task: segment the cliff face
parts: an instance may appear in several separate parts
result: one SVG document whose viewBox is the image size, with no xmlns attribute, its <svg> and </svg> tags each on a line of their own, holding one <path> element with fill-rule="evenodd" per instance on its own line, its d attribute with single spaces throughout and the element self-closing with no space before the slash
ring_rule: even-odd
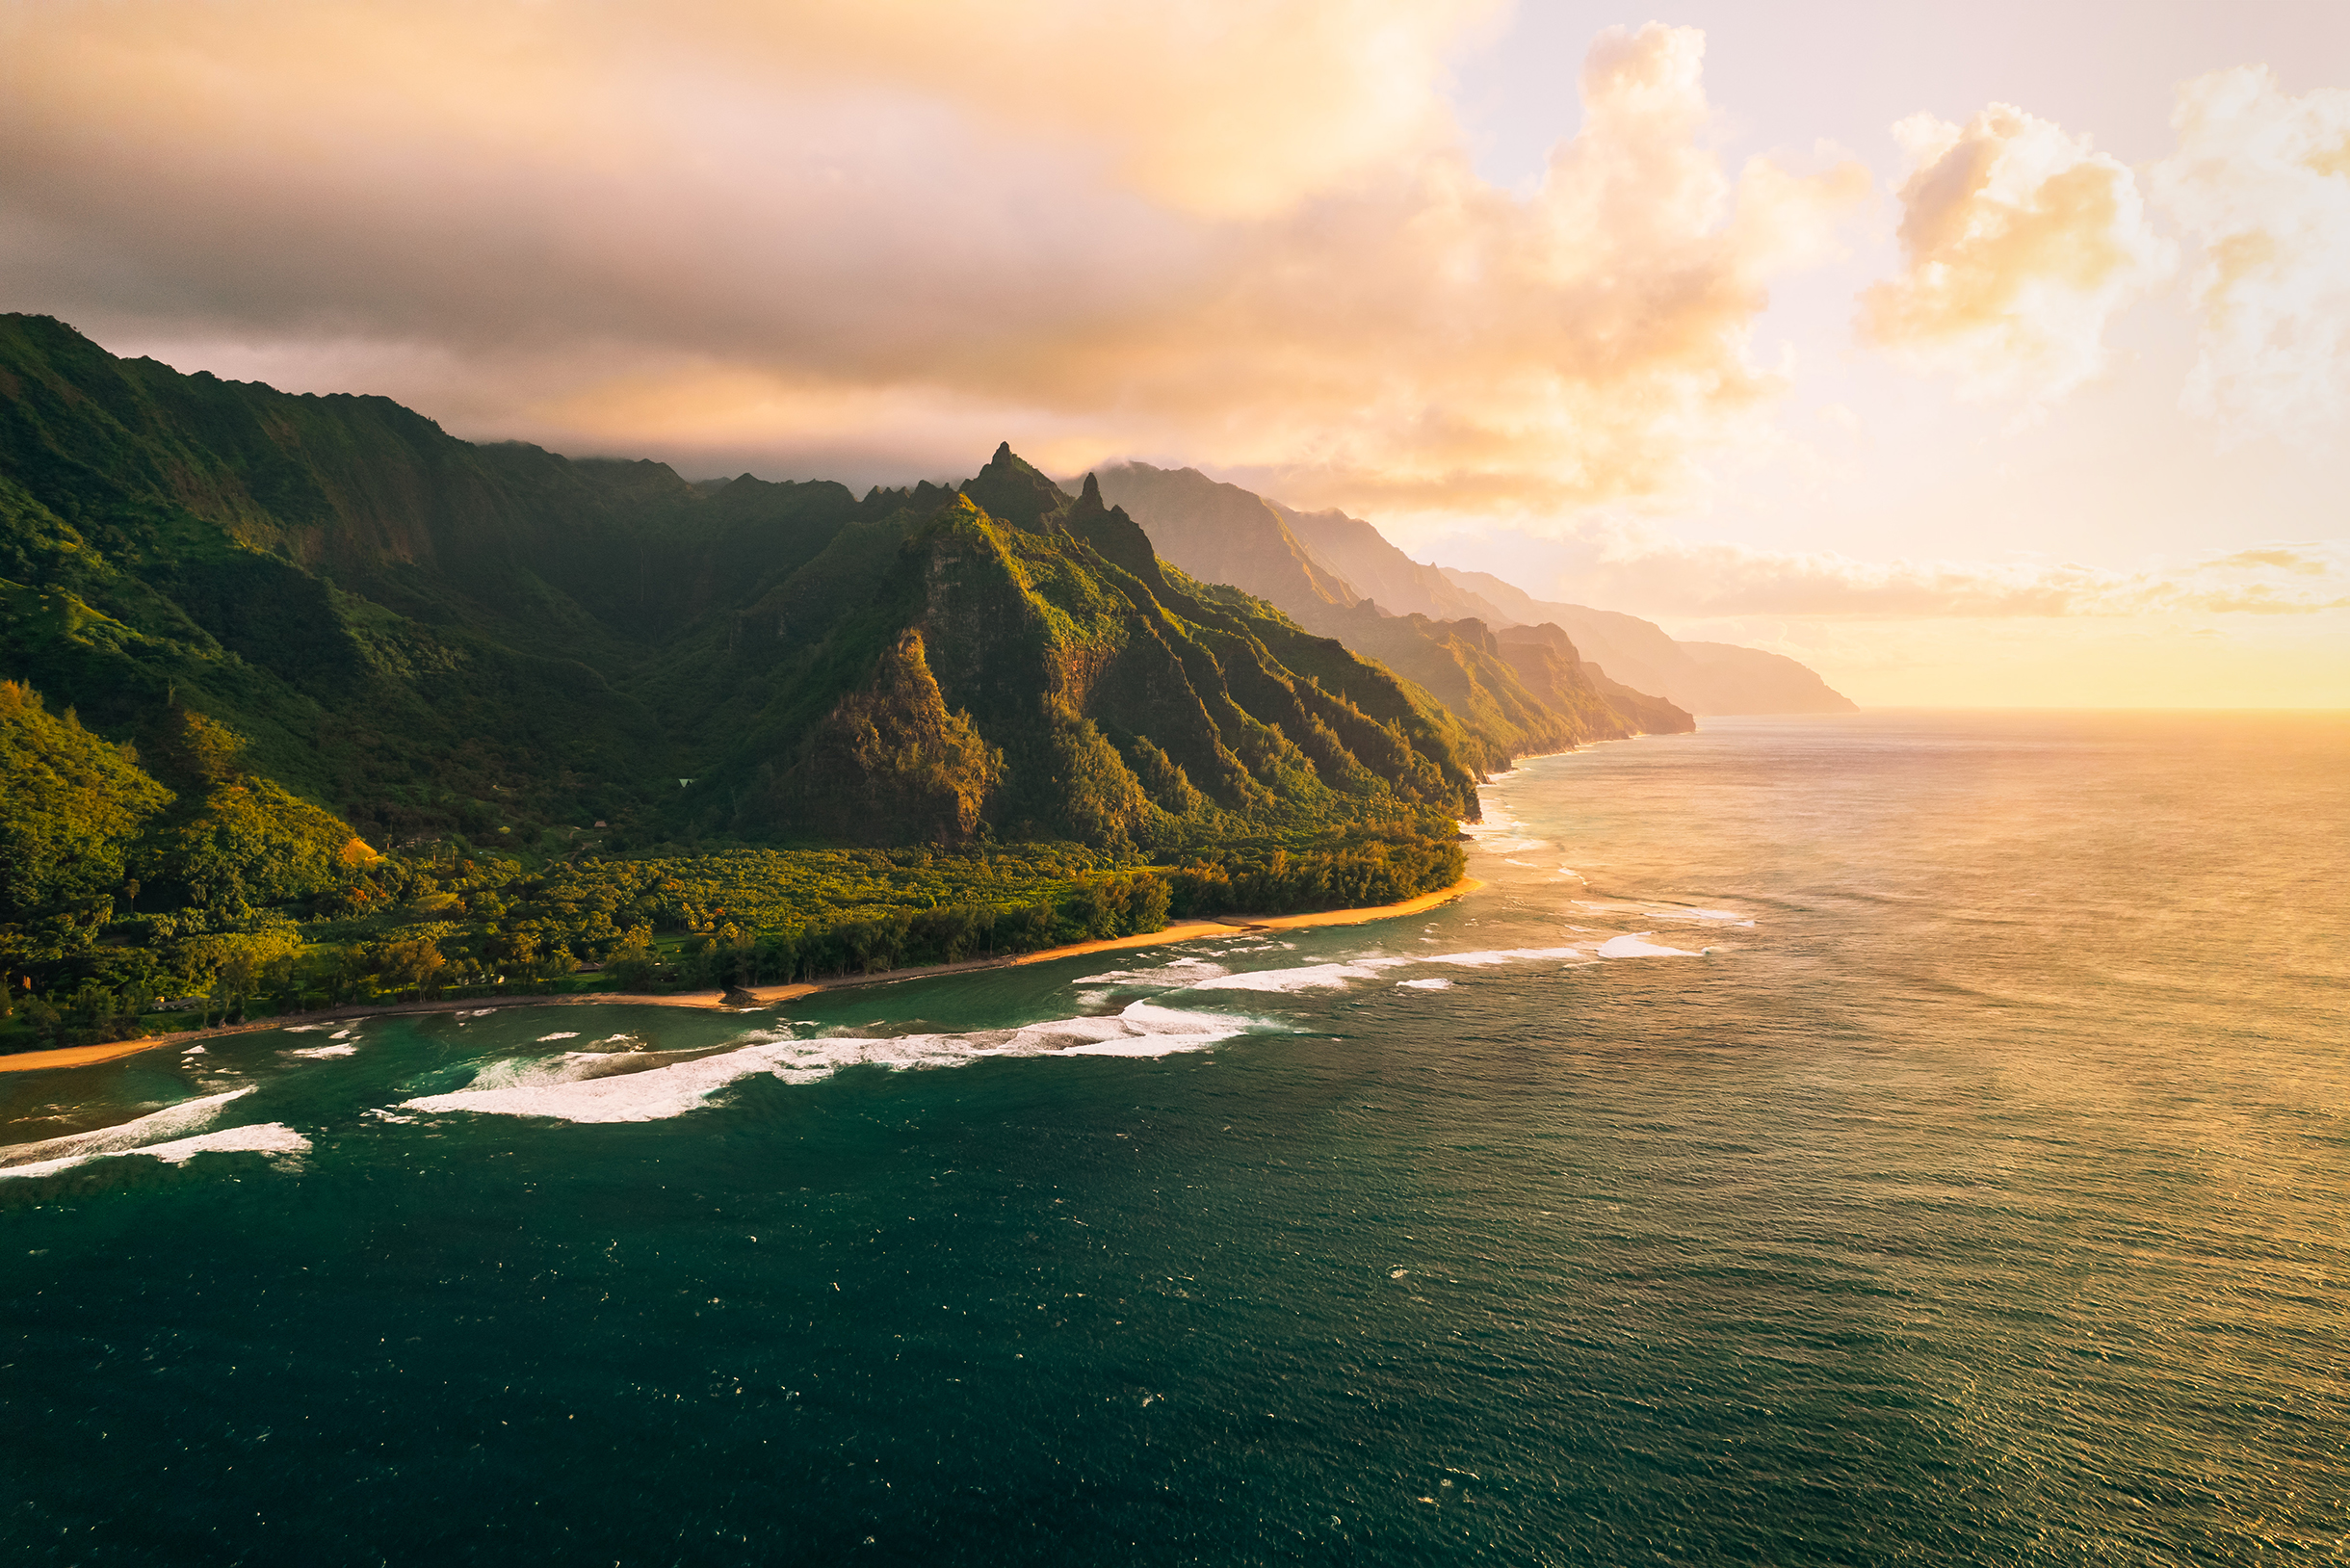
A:
<svg viewBox="0 0 2350 1568">
<path fill-rule="evenodd" d="M 1786 656 L 1729 644 L 1677 641 L 1655 623 L 1628 614 L 1582 606 L 1540 601 L 1493 575 L 1446 569 L 1444 575 L 1461 588 L 1488 601 L 1506 618 L 1522 622 L 1553 622 L 1568 633 L 1588 660 L 1617 680 L 1658 693 L 1695 714 L 1828 713 L 1857 711 L 1857 705 L 1830 688 L 1807 666 Z"/>
<path fill-rule="evenodd" d="M 1324 564 L 1290 529 L 1280 510 L 1250 491 L 1207 478 L 1195 469 L 1166 470 L 1140 463 L 1125 463 L 1099 471 L 1098 480 L 1104 499 L 1140 520 L 1159 555 L 1201 582 L 1229 585 L 1282 608 L 1295 618 L 1308 606 L 1349 607 L 1362 595 Z"/>
<path fill-rule="evenodd" d="M 1551 656 L 1521 649 L 1514 659 L 1489 628 L 1511 620 L 1435 567 L 1413 562 L 1367 523 L 1338 511 L 1299 512 L 1188 470 L 1166 470 L 1130 462 L 1103 474 L 1104 492 L 1127 508 L 1172 561 L 1252 562 L 1260 592 L 1305 629 L 1332 638 L 1412 682 L 1459 720 L 1462 749 L 1485 771 L 1506 768 L 1512 758 L 1635 733 L 1682 732 L 1694 726 L 1684 712 L 1587 670 L 1572 644 Z"/>
<path fill-rule="evenodd" d="M 1487 601 L 1454 584 L 1441 568 L 1414 561 L 1380 535 L 1373 525 L 1334 509 L 1308 512 L 1270 503 L 1300 541 L 1338 577 L 1393 615 L 1420 614 L 1438 621 L 1475 619 L 1496 626 L 1511 620 Z"/>
<path fill-rule="evenodd" d="M 217 838 L 257 823 L 334 848 L 352 825 L 379 842 L 453 827 L 478 834 L 606 818 L 641 837 L 707 833 L 861 842 L 953 841 L 986 832 L 1166 841 L 1246 822 L 1475 811 L 1473 759 L 1458 722 L 1424 695 L 1241 592 L 1206 586 L 1161 562 L 1144 532 L 1090 483 L 1072 497 L 1005 449 L 967 484 L 854 494 L 829 483 L 687 484 L 659 463 L 565 459 L 528 446 L 472 446 L 384 399 L 298 397 L 113 357 L 53 320 L 9 316 L 0 336 L 0 677 L 24 680 L 108 740 L 149 740 L 190 716 L 242 736 L 238 779 L 203 785 Z M 1345 596 L 1297 554 L 1313 591 Z"/>
<path fill-rule="evenodd" d="M 1474 812 L 1474 777 L 1439 719 L 1385 671 L 1327 644 L 1313 646 L 1267 607 L 1236 593 L 1210 591 L 1156 560 L 1139 530 L 1092 486 L 1070 498 L 1003 448 L 988 467 L 953 496 L 906 492 L 875 528 L 898 540 L 861 597 L 827 589 L 835 603 L 866 606 L 819 628 L 803 615 L 808 640 L 769 655 L 770 708 L 749 721 L 745 745 L 717 769 L 716 784 L 752 769 L 763 785 L 736 807 L 738 830 L 789 830 L 810 823 L 844 837 L 883 815 L 891 790 L 896 819 L 930 838 L 972 834 L 985 821 L 1001 831 L 1166 844 L 1206 829 L 1217 814 L 1251 820 L 1389 802 L 1453 813 Z M 761 602 L 804 603 L 796 573 Z M 817 801 L 856 799 L 821 818 Z M 981 497 L 1014 515 L 991 515 Z"/>
</svg>

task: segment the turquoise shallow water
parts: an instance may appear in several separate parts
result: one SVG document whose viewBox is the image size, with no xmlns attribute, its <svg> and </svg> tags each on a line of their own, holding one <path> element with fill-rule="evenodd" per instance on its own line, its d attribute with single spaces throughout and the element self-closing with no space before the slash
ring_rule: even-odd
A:
<svg viewBox="0 0 2350 1568">
<path fill-rule="evenodd" d="M 1530 763 L 1493 787 L 1472 864 L 1488 890 L 1431 917 L 841 993 L 738 1019 L 653 1009 L 519 1009 L 237 1038 L 93 1068 L 0 1078 L 0 1162 L 81 1161 L 0 1181 L 7 1547 L 20 1562 L 1188 1562 L 2190 1563 L 2350 1560 L 2350 726 L 2337 717 L 1870 715 L 1826 721 L 1749 720 Z M 183 1155 L 177 1163 L 63 1140 L 146 1117 L 116 1139 Z"/>
</svg>

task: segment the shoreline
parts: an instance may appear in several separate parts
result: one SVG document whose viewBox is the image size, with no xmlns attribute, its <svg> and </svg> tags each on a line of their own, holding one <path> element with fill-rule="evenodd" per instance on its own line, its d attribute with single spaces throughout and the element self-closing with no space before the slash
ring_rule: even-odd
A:
<svg viewBox="0 0 2350 1568">
<path fill-rule="evenodd" d="M 1389 905 L 1277 916 L 1186 920 L 1153 932 L 1078 943 L 1024 954 L 909 968 L 822 980 L 739 989 L 656 994 L 600 992 L 368 1005 L 278 1015 L 266 1019 L 98 1044 L 0 1056 L 0 1073 L 71 1068 L 116 1060 L 171 1045 L 218 1037 L 369 1017 L 499 1010 L 509 1007 L 594 1005 L 643 1006 L 740 1011 L 794 1000 L 817 993 L 1023 966 L 1093 954 L 1175 944 L 1209 937 L 1367 923 L 1419 914 L 1482 888 L 1481 879 L 1466 876 L 1451 886 Z"/>
</svg>

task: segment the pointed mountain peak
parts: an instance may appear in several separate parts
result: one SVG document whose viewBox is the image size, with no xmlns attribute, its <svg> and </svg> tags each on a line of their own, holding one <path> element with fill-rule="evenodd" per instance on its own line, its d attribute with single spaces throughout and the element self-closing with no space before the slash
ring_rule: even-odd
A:
<svg viewBox="0 0 2350 1568">
<path fill-rule="evenodd" d="M 992 516 L 1004 522 L 1031 531 L 1045 531 L 1053 518 L 1069 507 L 1071 499 L 1039 471 L 1020 457 L 1004 441 L 984 469 L 962 485 L 962 491 Z"/>
</svg>

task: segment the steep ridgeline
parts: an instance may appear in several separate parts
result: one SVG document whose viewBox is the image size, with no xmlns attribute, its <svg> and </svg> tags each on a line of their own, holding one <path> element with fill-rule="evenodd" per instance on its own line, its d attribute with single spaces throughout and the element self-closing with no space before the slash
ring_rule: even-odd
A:
<svg viewBox="0 0 2350 1568">
<path fill-rule="evenodd" d="M 1097 478 L 1108 499 L 1142 522 L 1160 557 L 1200 582 L 1230 585 L 1276 606 L 1303 624 L 1315 627 L 1328 611 L 1351 608 L 1364 595 L 1324 565 L 1288 525 L 1286 510 L 1239 486 L 1211 480 L 1195 469 L 1164 470 L 1141 463 L 1125 463 L 1102 471 Z"/>
<path fill-rule="evenodd" d="M 1005 448 L 961 489 L 875 490 L 831 547 L 678 652 L 646 689 L 683 706 L 696 688 L 716 706 L 698 733 L 735 732 L 689 792 L 722 802 L 733 832 L 797 832 L 838 841 L 876 834 L 954 843 L 989 823 L 999 834 L 1172 845 L 1212 838 L 1223 823 L 1297 822 L 1373 811 L 1474 812 L 1473 776 L 1456 722 L 1392 676 L 1234 589 L 1208 588 L 1161 562 L 1141 530 L 1088 483 L 1072 498 Z"/>
<path fill-rule="evenodd" d="M 1562 633 L 1548 662 L 1524 671 L 1490 627 L 1506 620 L 1431 568 L 1411 563 L 1367 525 L 1337 512 L 1297 513 L 1189 469 L 1164 470 L 1141 463 L 1125 463 L 1101 471 L 1102 493 L 1132 513 L 1171 562 L 1248 559 L 1262 564 L 1256 580 L 1264 596 L 1299 624 L 1394 670 L 1457 717 L 1473 741 L 1475 767 L 1497 771 L 1516 757 L 1556 751 L 1589 741 L 1691 730 L 1694 720 L 1669 704 L 1618 687 L 1604 688 Z M 1301 528 L 1325 541 L 1368 536 L 1393 560 L 1357 548 L 1382 581 L 1416 605 L 1473 613 L 1452 618 L 1406 610 L 1357 594 L 1359 585 L 1333 574 L 1319 547 L 1307 547 Z"/>
<path fill-rule="evenodd" d="M 1437 621 L 1475 619 L 1498 626 L 1514 620 L 1492 604 L 1456 585 L 1439 566 L 1415 562 L 1381 536 L 1373 525 L 1334 509 L 1308 512 L 1268 502 L 1299 540 L 1328 571 L 1394 615 L 1421 614 Z"/>
<path fill-rule="evenodd" d="M 1454 586 L 1491 603 L 1505 618 L 1522 622 L 1553 622 L 1568 632 L 1586 658 L 1616 679 L 1646 691 L 1660 693 L 1673 703 L 1700 715 L 1853 712 L 1858 705 L 1827 686 L 1816 673 L 1796 660 L 1762 650 L 1723 643 L 1677 641 L 1653 622 L 1624 614 L 1561 603 L 1542 602 L 1491 574 L 1440 569 Z"/>
<path fill-rule="evenodd" d="M 1140 530 L 1091 487 L 1071 497 L 1005 450 L 967 485 L 854 494 L 831 483 L 688 484 L 659 463 L 567 459 L 523 445 L 472 446 L 383 398 L 295 396 L 113 356 L 56 321 L 0 317 L 0 677 L 24 682 L 81 733 L 169 760 L 213 730 L 236 762 L 157 775 L 141 812 L 202 811 L 228 784 L 282 816 L 306 801 L 305 843 L 366 839 L 380 845 L 452 829 L 519 844 L 552 825 L 611 822 L 613 847 L 714 835 L 770 842 L 951 843 L 986 834 L 1177 846 L 1320 821 L 1472 814 L 1479 744 L 1426 696 L 1246 596 L 1164 567 Z"/>
</svg>

